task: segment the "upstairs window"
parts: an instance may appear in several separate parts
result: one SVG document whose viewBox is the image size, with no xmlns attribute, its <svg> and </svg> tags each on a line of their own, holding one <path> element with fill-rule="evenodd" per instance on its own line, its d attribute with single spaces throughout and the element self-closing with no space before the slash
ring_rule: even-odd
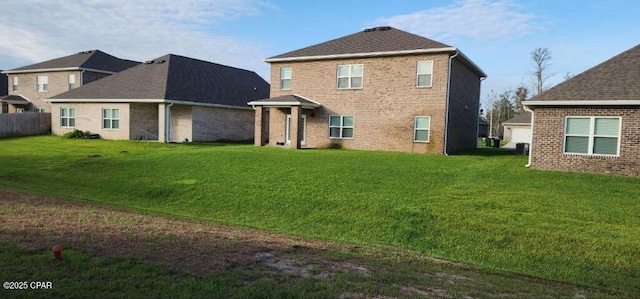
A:
<svg viewBox="0 0 640 299">
<path fill-rule="evenodd" d="M 61 108 L 60 111 L 60 123 L 61 127 L 75 127 L 75 108 Z"/>
<path fill-rule="evenodd" d="M 119 109 L 102 109 L 103 113 L 103 129 L 118 129 L 119 127 Z"/>
<path fill-rule="evenodd" d="M 333 115 L 329 117 L 329 138 L 349 139 L 353 138 L 354 128 L 354 120 L 353 116 L 347 116 Z"/>
<path fill-rule="evenodd" d="M 429 142 L 430 132 L 430 117 L 426 116 L 416 116 L 414 122 L 414 142 Z"/>
<path fill-rule="evenodd" d="M 362 88 L 363 84 L 363 64 L 354 64 L 352 65 L 338 65 L 337 76 L 337 89 L 358 89 Z"/>
<path fill-rule="evenodd" d="M 74 88 L 75 88 L 75 82 L 76 84 L 75 75 L 73 74 L 69 74 L 68 79 L 68 89 L 70 90 Z"/>
<path fill-rule="evenodd" d="M 281 72 L 280 87 L 281 90 L 290 90 L 292 86 L 292 70 L 289 66 L 289 68 L 281 68 Z"/>
<path fill-rule="evenodd" d="M 571 154 L 602 155 L 619 156 L 619 150 L 620 130 L 621 118 L 617 117 L 567 117 L 565 127 L 565 138 L 564 153 Z"/>
<path fill-rule="evenodd" d="M 418 61 L 417 66 L 417 73 L 416 86 L 419 87 L 431 87 L 432 85 L 433 62 L 432 60 L 428 60 L 424 61 Z"/>
<path fill-rule="evenodd" d="M 37 86 L 37 91 L 40 92 L 44 92 L 48 91 L 48 76 L 37 76 L 36 80 Z"/>
<path fill-rule="evenodd" d="M 18 90 L 18 84 L 19 80 L 18 77 L 14 76 L 13 78 L 12 76 L 12 90 L 13 92 L 17 92 Z"/>
</svg>

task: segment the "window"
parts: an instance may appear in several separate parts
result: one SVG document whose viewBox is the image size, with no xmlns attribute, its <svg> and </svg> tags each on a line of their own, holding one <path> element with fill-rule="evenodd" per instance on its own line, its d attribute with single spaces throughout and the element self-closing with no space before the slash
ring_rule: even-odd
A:
<svg viewBox="0 0 640 299">
<path fill-rule="evenodd" d="M 353 65 L 339 65 L 337 73 L 337 89 L 357 89 L 362 88 L 363 84 L 363 64 L 355 64 Z"/>
<path fill-rule="evenodd" d="M 12 79 L 12 90 L 13 92 L 17 92 L 18 90 L 18 84 L 19 80 L 17 76 L 16 78 L 15 75 Z"/>
<path fill-rule="evenodd" d="M 280 87 L 281 90 L 290 90 L 292 86 L 292 69 L 290 68 L 281 68 L 281 72 Z"/>
<path fill-rule="evenodd" d="M 338 116 L 334 115 L 329 117 L 329 138 L 353 138 L 354 120 L 353 116 Z"/>
<path fill-rule="evenodd" d="M 103 129 L 118 129 L 119 127 L 119 109 L 103 109 Z"/>
<path fill-rule="evenodd" d="M 44 92 L 48 91 L 48 76 L 37 76 L 36 80 L 37 84 L 37 91 L 40 92 Z"/>
<path fill-rule="evenodd" d="M 61 108 L 60 113 L 60 123 L 61 127 L 75 127 L 75 108 Z"/>
<path fill-rule="evenodd" d="M 68 89 L 70 90 L 74 88 L 75 86 L 75 75 L 73 74 L 69 74 L 68 79 Z"/>
<path fill-rule="evenodd" d="M 421 87 L 431 87 L 432 85 L 433 60 L 429 60 L 427 61 L 418 61 L 417 66 L 417 77 L 416 86 Z"/>
<path fill-rule="evenodd" d="M 414 122 L 414 142 L 429 142 L 430 132 L 430 117 L 426 116 L 416 116 Z"/>
<path fill-rule="evenodd" d="M 46 112 L 44 108 L 37 108 L 34 110 L 38 113 L 44 113 Z"/>
<path fill-rule="evenodd" d="M 569 153 L 593 155 L 619 155 L 619 150 L 620 128 L 621 118 L 617 117 L 567 117 L 565 127 L 565 138 L 564 153 Z"/>
</svg>

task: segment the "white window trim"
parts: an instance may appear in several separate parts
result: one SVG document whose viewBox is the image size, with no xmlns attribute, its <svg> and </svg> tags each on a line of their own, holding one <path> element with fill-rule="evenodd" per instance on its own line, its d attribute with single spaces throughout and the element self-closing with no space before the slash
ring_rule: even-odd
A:
<svg viewBox="0 0 640 299">
<path fill-rule="evenodd" d="M 416 87 L 421 88 L 431 88 L 433 85 L 433 60 L 421 60 L 416 63 Z M 421 73 L 420 74 L 418 65 L 419 67 L 420 62 L 431 62 L 431 67 L 429 73 Z M 422 75 L 427 75 L 427 74 L 431 75 L 430 79 L 431 79 L 428 86 L 426 84 L 425 86 L 419 85 L 419 76 Z"/>
<path fill-rule="evenodd" d="M 293 76 L 291 67 L 284 67 L 280 69 L 280 90 L 290 90 L 292 89 L 292 79 Z M 285 80 L 289 80 L 291 84 L 290 85 L 291 87 L 287 88 L 284 88 L 283 85 L 283 81 Z M 284 78 L 283 73 L 284 75 L 284 70 L 289 70 L 291 75 L 290 76 L 289 78 Z"/>
<path fill-rule="evenodd" d="M 69 90 L 70 90 L 76 87 L 75 84 L 76 84 L 75 75 L 76 74 L 69 74 L 68 77 L 68 86 Z"/>
<path fill-rule="evenodd" d="M 12 90 L 13 92 L 17 92 L 19 87 L 19 80 L 17 76 L 13 76 L 12 79 Z"/>
<path fill-rule="evenodd" d="M 61 107 L 60 110 L 60 127 L 67 128 L 74 128 L 75 126 L 75 108 L 67 107 Z M 70 122 L 69 119 L 74 119 L 74 126 L 68 126 L 70 125 L 63 126 L 63 122 L 62 119 L 67 119 L 67 124 L 71 123 Z M 67 110 L 67 116 L 63 116 L 62 110 Z M 69 117 L 71 109 L 72 110 L 74 111 L 74 115 L 72 118 L 70 115 Z"/>
<path fill-rule="evenodd" d="M 36 76 L 36 86 L 37 92 L 48 92 L 48 75 L 40 75 Z M 46 81 L 46 83 L 42 82 L 40 81 Z M 42 86 L 42 90 L 41 88 Z"/>
<path fill-rule="evenodd" d="M 120 128 L 120 113 L 119 108 L 102 108 L 102 129 L 105 130 L 119 130 Z M 109 118 L 105 118 L 104 115 L 105 110 L 110 110 L 110 116 Z M 118 110 L 118 118 L 113 118 L 113 110 Z M 105 120 L 109 120 L 109 124 L 110 124 L 109 128 L 105 128 L 104 123 Z M 118 121 L 118 128 L 113 128 L 113 121 L 116 120 Z"/>
<path fill-rule="evenodd" d="M 429 143 L 431 135 L 430 122 L 431 121 L 430 116 L 416 116 L 415 115 L 414 120 L 413 140 L 416 143 Z M 418 117 L 419 118 L 427 118 L 429 122 L 429 128 L 427 129 L 421 128 L 417 128 L 416 126 Z M 425 131 L 429 131 L 428 138 L 426 141 L 421 140 L 417 140 L 415 139 L 416 133 L 417 130 Z"/>
<path fill-rule="evenodd" d="M 329 128 L 328 133 L 329 139 L 354 139 L 355 135 L 355 118 L 353 115 L 330 115 L 328 120 L 329 124 Z M 331 116 L 336 117 L 340 117 L 340 125 L 338 126 L 331 126 Z M 353 130 L 353 132 L 352 137 L 343 137 L 343 129 L 346 129 L 349 128 Z M 340 130 L 340 136 L 338 137 L 332 137 L 331 134 L 331 128 L 339 128 Z M 353 125 L 351 126 L 345 126 L 343 125 L 345 116 L 346 117 L 351 117 L 352 119 Z"/>
<path fill-rule="evenodd" d="M 588 156 L 616 157 L 620 156 L 621 135 L 622 127 L 622 117 L 610 116 L 566 116 L 565 119 L 563 134 L 563 154 L 569 155 Z M 617 147 L 615 155 L 605 154 L 601 154 L 593 153 L 593 145 L 595 137 L 606 137 L 613 138 L 614 136 L 595 135 L 595 119 L 603 119 L 601 118 L 613 119 L 617 119 L 619 123 L 618 135 L 616 136 L 617 140 Z M 589 129 L 589 134 L 585 135 L 567 134 L 567 126 L 569 118 L 581 118 L 590 120 Z M 582 153 L 566 152 L 566 148 L 567 136 L 588 137 L 588 144 L 587 153 Z"/>
<path fill-rule="evenodd" d="M 364 85 L 364 65 L 362 64 L 345 64 L 343 65 L 338 65 L 336 69 L 336 76 L 337 74 L 336 85 L 337 89 L 341 90 L 352 89 L 363 89 Z M 362 75 L 357 77 L 356 76 L 352 76 L 351 74 L 354 66 L 361 66 L 362 68 Z M 342 66 L 348 66 L 349 68 L 349 74 L 345 77 L 346 76 L 341 77 L 339 74 L 339 68 Z M 360 87 L 352 87 L 352 78 L 357 78 L 361 78 L 361 82 L 362 82 Z M 348 78 L 348 87 L 339 87 L 339 79 L 342 78 Z"/>
</svg>

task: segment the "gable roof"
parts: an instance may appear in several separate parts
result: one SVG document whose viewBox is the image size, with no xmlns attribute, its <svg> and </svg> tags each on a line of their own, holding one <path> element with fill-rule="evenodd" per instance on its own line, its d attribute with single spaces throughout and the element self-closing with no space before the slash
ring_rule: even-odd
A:
<svg viewBox="0 0 640 299">
<path fill-rule="evenodd" d="M 11 104 L 27 105 L 31 103 L 30 101 L 23 97 L 19 95 L 7 95 L 3 96 L 0 96 L 0 102 L 3 102 Z"/>
<path fill-rule="evenodd" d="M 265 59 L 265 62 L 305 61 L 350 58 L 355 58 L 385 56 L 431 53 L 459 53 L 458 58 L 480 76 L 485 78 L 487 75 L 483 71 L 456 48 L 443 43 L 388 26 L 383 26 L 366 29 L 356 33 L 307 47 L 282 54 Z"/>
<path fill-rule="evenodd" d="M 524 111 L 519 114 L 508 120 L 502 123 L 503 125 L 510 124 L 531 124 L 532 118 L 532 113 L 528 111 Z"/>
<path fill-rule="evenodd" d="M 48 100 L 53 102 L 164 102 L 213 104 L 214 105 L 246 107 L 246 101 L 262 99 L 269 96 L 270 85 L 255 72 L 172 54 L 163 56 L 118 73 L 55 96 Z"/>
<path fill-rule="evenodd" d="M 121 71 L 139 64 L 139 62 L 117 58 L 99 50 L 89 50 L 66 56 L 45 61 L 2 72 L 7 74 L 14 73 L 24 73 L 63 70 L 87 70 L 100 71 L 110 73 L 120 72 Z"/>
<path fill-rule="evenodd" d="M 586 105 L 590 104 L 611 105 L 625 105 L 632 104 L 636 105 L 640 104 L 640 44 L 572 78 L 567 80 L 531 99 L 522 103 L 528 106 L 543 105 Z"/>
<path fill-rule="evenodd" d="M 252 101 L 246 104 L 254 106 L 279 107 L 283 107 L 300 106 L 306 109 L 312 109 L 317 108 L 321 106 L 319 103 L 296 94 L 290 95 L 285 95 L 272 98 L 263 99 Z"/>
</svg>

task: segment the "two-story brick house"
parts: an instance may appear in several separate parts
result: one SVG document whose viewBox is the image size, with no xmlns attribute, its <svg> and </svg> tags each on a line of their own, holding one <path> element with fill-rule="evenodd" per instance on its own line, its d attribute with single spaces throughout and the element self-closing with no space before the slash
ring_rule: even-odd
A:
<svg viewBox="0 0 640 299">
<path fill-rule="evenodd" d="M 294 148 L 307 147 L 311 148 L 326 147 L 336 143 L 347 149 L 380 150 L 445 154 L 476 147 L 477 142 L 480 81 L 487 76 L 483 71 L 456 48 L 416 35 L 390 27 L 375 27 L 344 37 L 265 59 L 271 66 L 271 98 L 248 102 L 255 110 L 255 146 L 266 145 L 266 135 L 270 145 L 282 145 Z M 268 127 L 263 125 L 263 118 L 268 118 Z"/>
<path fill-rule="evenodd" d="M 72 89 L 97 80 L 121 71 L 139 64 L 138 62 L 118 58 L 98 50 L 90 50 L 71 55 L 1 72 L 8 77 L 8 95 L 0 99 L 4 107 L 2 113 L 31 112 L 51 112 L 51 105 L 43 100 Z"/>
</svg>

